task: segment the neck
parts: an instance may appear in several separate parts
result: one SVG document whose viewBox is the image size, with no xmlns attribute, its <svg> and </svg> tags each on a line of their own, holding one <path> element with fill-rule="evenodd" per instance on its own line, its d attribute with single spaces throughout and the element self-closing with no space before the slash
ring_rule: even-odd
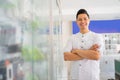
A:
<svg viewBox="0 0 120 80">
<path fill-rule="evenodd" d="M 84 34 L 90 31 L 88 30 L 80 30 L 80 33 Z"/>
</svg>

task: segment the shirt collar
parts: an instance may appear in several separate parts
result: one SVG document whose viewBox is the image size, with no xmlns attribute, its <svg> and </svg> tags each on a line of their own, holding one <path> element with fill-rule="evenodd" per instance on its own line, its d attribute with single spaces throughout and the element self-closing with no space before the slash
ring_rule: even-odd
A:
<svg viewBox="0 0 120 80">
<path fill-rule="evenodd" d="M 91 33 L 91 31 L 88 32 L 83 34 L 79 32 L 79 35 L 84 36 L 85 36 Z"/>
</svg>

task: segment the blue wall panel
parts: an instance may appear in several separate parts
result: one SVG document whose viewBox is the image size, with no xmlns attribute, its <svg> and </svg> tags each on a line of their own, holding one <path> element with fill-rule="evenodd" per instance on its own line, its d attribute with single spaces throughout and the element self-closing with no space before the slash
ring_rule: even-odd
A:
<svg viewBox="0 0 120 80">
<path fill-rule="evenodd" d="M 89 27 L 90 30 L 98 33 L 120 33 L 120 20 L 97 20 L 95 21 L 91 21 Z M 72 22 L 73 30 L 73 34 L 77 33 L 78 31 L 79 33 L 79 29 L 75 21 Z"/>
</svg>

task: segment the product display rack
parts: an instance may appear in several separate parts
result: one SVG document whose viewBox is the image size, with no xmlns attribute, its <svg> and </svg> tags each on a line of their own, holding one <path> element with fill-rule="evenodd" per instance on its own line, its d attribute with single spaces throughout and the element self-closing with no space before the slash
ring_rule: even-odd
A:
<svg viewBox="0 0 120 80">
<path fill-rule="evenodd" d="M 61 15 L 60 0 L 11 0 L 2 0 L 0 4 L 0 51 L 0 76 L 0 80 L 61 80 L 62 78 L 61 74 L 63 62 L 62 63 L 63 58 L 62 53 L 61 28 Z M 10 65 L 5 70 L 6 66 L 6 63 Z M 5 75 L 4 73 L 6 70 Z"/>
<path fill-rule="evenodd" d="M 103 36 L 105 44 L 105 49 L 104 54 L 109 54 L 107 55 L 112 54 L 120 54 L 120 33 L 106 33 L 104 34 L 103 35 Z"/>
<path fill-rule="evenodd" d="M 115 80 L 115 62 L 116 58 L 118 60 L 120 60 L 120 33 L 104 33 L 102 34 L 103 36 L 104 42 L 105 46 L 104 44 L 105 47 L 102 58 L 101 57 L 100 67 L 101 73 L 100 74 L 101 80 L 108 80 L 108 79 L 112 80 L 110 79 Z"/>
</svg>

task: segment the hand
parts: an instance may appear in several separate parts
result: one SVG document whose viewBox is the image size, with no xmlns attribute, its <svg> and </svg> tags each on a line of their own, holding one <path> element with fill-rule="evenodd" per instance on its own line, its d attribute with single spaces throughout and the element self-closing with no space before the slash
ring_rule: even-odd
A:
<svg viewBox="0 0 120 80">
<path fill-rule="evenodd" d="M 97 44 L 95 44 L 91 46 L 89 50 L 92 50 L 97 51 L 97 50 L 99 47 L 99 45 Z"/>
<path fill-rule="evenodd" d="M 72 48 L 71 53 L 76 54 L 79 52 L 79 49 L 73 49 Z"/>
<path fill-rule="evenodd" d="M 67 61 L 72 61 L 84 59 L 80 56 L 72 53 L 64 53 L 64 60 Z"/>
<path fill-rule="evenodd" d="M 64 53 L 64 60 L 67 61 L 68 59 L 68 53 Z"/>
</svg>

